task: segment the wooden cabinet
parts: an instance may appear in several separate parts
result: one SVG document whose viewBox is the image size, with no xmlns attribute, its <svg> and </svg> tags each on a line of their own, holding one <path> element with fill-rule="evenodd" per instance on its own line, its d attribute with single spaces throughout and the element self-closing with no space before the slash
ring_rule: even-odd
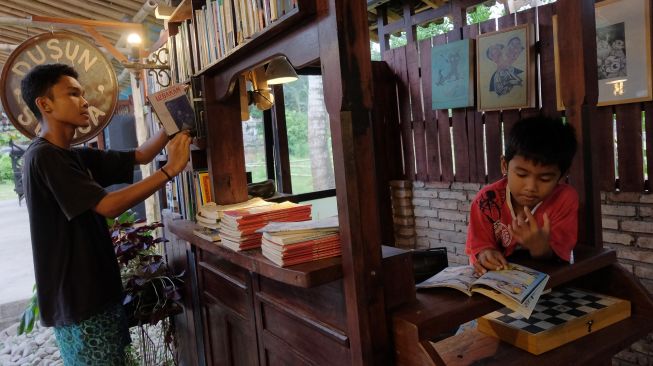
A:
<svg viewBox="0 0 653 366">
<path fill-rule="evenodd" d="M 255 317 L 252 305 L 253 296 L 251 275 L 245 270 L 200 249 L 198 253 L 198 263 L 197 267 L 200 298 L 200 306 L 204 328 L 205 356 L 208 365 L 257 365 L 257 347 Z"/>
<path fill-rule="evenodd" d="M 235 252 L 192 235 L 193 223 L 186 221 L 173 221 L 166 225 L 175 236 L 176 246 L 191 250 L 196 263 L 187 262 L 189 269 L 196 268 L 197 286 L 192 289 L 199 294 L 199 303 L 185 302 L 185 315 L 178 324 L 180 343 L 193 343 L 184 337 L 196 336 L 204 347 L 182 350 L 199 353 L 196 357 L 183 357 L 184 360 L 205 360 L 206 365 L 351 365 L 351 337 L 347 325 L 347 308 L 341 258 L 335 258 L 284 268 L 278 267 L 263 257 L 258 250 Z M 383 273 L 397 273 L 384 279 L 387 311 L 415 300 L 413 277 L 404 275 L 412 273 L 410 252 L 384 246 L 383 251 Z M 199 324 L 187 321 L 188 317 L 201 320 Z M 189 329 L 196 324 L 198 329 Z"/>
</svg>

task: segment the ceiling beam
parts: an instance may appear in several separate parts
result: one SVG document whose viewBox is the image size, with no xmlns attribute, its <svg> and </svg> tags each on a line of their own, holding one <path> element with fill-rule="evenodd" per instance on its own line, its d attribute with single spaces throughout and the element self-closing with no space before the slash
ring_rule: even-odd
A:
<svg viewBox="0 0 653 366">
<path fill-rule="evenodd" d="M 61 0 L 44 2 L 43 0 L 39 0 L 40 3 L 47 3 L 47 6 L 54 7 L 75 14 L 75 17 L 82 17 L 90 19 L 103 20 L 112 20 L 121 21 L 128 17 L 128 14 L 115 11 L 106 7 L 98 8 L 81 1 L 73 0 Z"/>
<path fill-rule="evenodd" d="M 142 4 L 137 7 L 129 7 L 129 8 L 117 3 L 116 1 L 107 2 L 106 0 L 87 0 L 88 2 L 96 5 L 96 7 L 106 7 L 110 8 L 114 10 L 123 12 L 129 16 L 130 18 L 138 12 L 142 6 Z M 147 16 L 146 21 L 150 23 L 156 24 L 162 27 L 163 25 L 163 20 L 157 19 L 152 12 Z"/>
<path fill-rule="evenodd" d="M 4 5 L 9 8 L 25 12 L 29 15 L 38 14 L 47 14 L 51 16 L 55 16 L 65 18 L 69 18 L 73 17 L 73 14 L 69 12 L 65 12 L 53 7 L 47 6 L 34 2 L 22 2 L 18 3 L 13 0 L 5 0 Z"/>
</svg>

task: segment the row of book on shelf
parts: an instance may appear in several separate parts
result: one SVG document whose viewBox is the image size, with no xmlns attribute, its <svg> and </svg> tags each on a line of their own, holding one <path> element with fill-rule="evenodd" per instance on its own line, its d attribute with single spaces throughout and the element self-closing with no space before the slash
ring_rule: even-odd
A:
<svg viewBox="0 0 653 366">
<path fill-rule="evenodd" d="M 202 206 L 196 214 L 197 227 L 194 231 L 195 235 L 210 241 L 219 242 L 220 245 L 235 251 L 240 251 L 261 248 L 262 255 L 274 263 L 283 267 L 341 255 L 340 237 L 337 217 L 331 217 L 319 220 L 311 220 L 311 205 L 288 202 L 276 203 L 265 201 L 259 198 L 254 198 L 245 202 L 232 205 L 217 205 L 211 202 Z"/>
<path fill-rule="evenodd" d="M 198 170 L 194 171 L 184 171 L 166 184 L 166 198 L 167 206 L 172 212 L 180 214 L 183 219 L 192 220 L 196 217 L 196 214 L 201 206 L 213 201 L 211 194 L 211 184 L 208 171 L 204 170 Z"/>
<path fill-rule="evenodd" d="M 175 50 L 174 54 L 173 69 L 179 80 L 185 80 L 211 63 L 226 56 L 234 49 L 248 40 L 297 7 L 297 0 L 207 0 L 201 8 L 194 11 L 194 19 L 180 23 L 178 33 L 170 38 L 169 49 Z"/>
</svg>

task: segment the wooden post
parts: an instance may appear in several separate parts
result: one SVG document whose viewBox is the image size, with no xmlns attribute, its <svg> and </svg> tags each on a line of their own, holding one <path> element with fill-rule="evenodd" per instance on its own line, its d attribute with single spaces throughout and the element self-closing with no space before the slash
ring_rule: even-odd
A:
<svg viewBox="0 0 653 366">
<path fill-rule="evenodd" d="M 598 98 L 598 81 L 596 65 L 596 42 L 594 0 L 561 0 L 556 3 L 558 18 L 558 38 L 560 54 L 565 56 L 560 58 L 560 75 L 562 95 L 567 121 L 575 127 L 579 144 L 579 149 L 570 171 L 570 180 L 579 193 L 580 204 L 579 213 L 579 243 L 598 247 L 602 246 L 601 212 L 597 171 L 598 163 L 598 147 L 592 144 L 598 129 L 592 127 L 592 121 L 596 114 L 596 105 Z"/>
<path fill-rule="evenodd" d="M 319 43 L 330 47 L 320 47 L 320 55 L 325 93 L 325 101 L 329 115 L 333 144 L 333 154 L 340 228 L 343 251 L 342 257 L 347 314 L 347 323 L 353 365 L 385 364 L 391 359 L 381 277 L 381 239 L 377 198 L 373 135 L 370 116 L 372 101 L 372 76 L 367 23 L 367 10 L 364 2 L 347 0 L 329 0 L 328 10 L 330 14 L 321 21 L 319 27 Z"/>
<path fill-rule="evenodd" d="M 284 95 L 282 86 L 278 85 L 272 85 L 272 92 L 274 97 L 275 103 L 272 109 L 272 122 L 273 126 L 274 142 L 278 147 L 278 156 L 274 155 L 277 183 L 277 191 L 284 193 L 292 194 L 292 181 L 290 167 L 288 142 L 285 109 Z"/>
<path fill-rule="evenodd" d="M 207 129 L 207 143 L 210 154 L 208 154 L 208 162 L 209 172 L 212 178 L 213 191 L 216 203 L 221 204 L 231 204 L 246 201 L 248 197 L 245 167 L 244 146 L 243 139 L 239 88 L 237 84 L 231 95 L 223 101 L 217 101 L 214 85 L 205 78 L 203 84 L 205 99 L 205 112 L 207 116 L 218 116 L 206 122 L 211 125 Z"/>
</svg>

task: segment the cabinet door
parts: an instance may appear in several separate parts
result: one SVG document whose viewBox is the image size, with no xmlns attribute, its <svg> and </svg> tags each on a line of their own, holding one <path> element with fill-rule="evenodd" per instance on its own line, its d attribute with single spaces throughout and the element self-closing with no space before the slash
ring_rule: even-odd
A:
<svg viewBox="0 0 653 366">
<path fill-rule="evenodd" d="M 198 266 L 202 304 L 205 344 L 205 357 L 208 365 L 258 365 L 258 351 L 251 284 L 251 274 L 245 270 L 206 252 L 202 252 Z"/>
<path fill-rule="evenodd" d="M 206 351 L 207 364 L 212 365 L 258 365 L 258 354 L 255 335 L 251 331 L 251 326 L 248 321 L 232 314 L 232 312 L 217 302 L 214 302 L 205 297 L 206 302 L 203 307 L 203 314 L 205 327 Z"/>
<path fill-rule="evenodd" d="M 196 329 L 196 320 L 199 314 L 195 304 L 196 288 L 194 288 L 196 282 L 196 278 L 194 256 L 190 244 L 178 239 L 173 235 L 167 235 L 170 241 L 165 244 L 165 250 L 169 267 L 173 273 L 184 273 L 183 281 L 186 285 L 183 288 L 182 300 L 184 312 L 173 317 L 173 321 L 175 325 L 176 341 L 176 349 L 179 359 L 180 366 L 202 365 L 203 361 L 198 356 L 198 350 L 197 335 L 201 334 L 201 330 Z"/>
</svg>

